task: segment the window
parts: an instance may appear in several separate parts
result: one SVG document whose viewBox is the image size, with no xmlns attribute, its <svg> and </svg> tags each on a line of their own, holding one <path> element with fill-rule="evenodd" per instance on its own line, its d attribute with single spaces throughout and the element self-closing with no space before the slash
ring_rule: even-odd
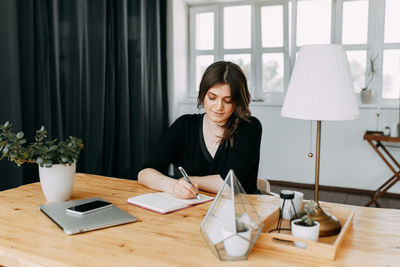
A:
<svg viewBox="0 0 400 267">
<path fill-rule="evenodd" d="M 383 53 L 382 74 L 382 99 L 398 99 L 400 96 L 400 30 L 399 32 L 400 18 L 399 14 L 400 6 L 400 1 L 396 0 L 386 0 L 385 14 L 384 33 Z"/>
<path fill-rule="evenodd" d="M 383 56 L 383 66 L 382 71 L 383 89 L 382 98 L 394 98 L 399 99 L 400 79 L 400 49 L 385 49 Z"/>
<path fill-rule="evenodd" d="M 367 86 L 375 91 L 378 98 L 393 101 L 400 96 L 400 32 L 397 27 L 400 23 L 398 12 L 400 5 L 400 0 L 276 0 L 231 2 L 219 0 L 208 5 L 190 7 L 190 26 L 191 36 L 195 38 L 190 47 L 190 95 L 196 98 L 201 77 L 206 67 L 214 61 L 225 60 L 234 62 L 241 66 L 247 76 L 252 97 L 273 104 L 282 104 L 299 48 L 303 45 L 316 44 L 341 43 L 346 50 L 356 93 Z M 372 59 L 377 72 L 372 79 L 366 78 Z"/>
<path fill-rule="evenodd" d="M 289 80 L 289 76 L 288 72 L 285 72 L 285 63 L 288 59 L 287 47 L 284 46 L 288 36 L 287 29 L 285 32 L 285 17 L 287 17 L 287 7 L 282 4 L 278 5 L 274 4 L 260 6 L 261 16 L 261 35 L 262 39 L 261 44 L 262 60 L 260 68 L 262 94 L 284 93 L 285 79 Z"/>
<path fill-rule="evenodd" d="M 191 40 L 190 55 L 191 78 L 190 83 L 190 97 L 196 97 L 199 89 L 200 80 L 207 66 L 215 61 L 222 60 L 234 62 L 242 68 L 247 78 L 250 91 L 253 98 L 262 98 L 267 94 L 279 93 L 275 96 L 281 100 L 289 79 L 288 38 L 288 15 L 287 0 L 277 0 L 257 3 L 252 2 L 248 4 L 224 4 L 196 7 L 190 8 L 190 25 L 191 37 L 195 37 L 195 41 Z M 255 29 L 259 29 L 262 34 L 255 34 Z"/>
<path fill-rule="evenodd" d="M 343 4 L 343 10 L 342 35 L 342 44 L 348 45 L 355 44 L 367 44 L 368 20 L 368 0 L 364 0 L 362 1 L 345 1 Z"/>
<path fill-rule="evenodd" d="M 367 57 L 373 58 L 368 55 L 367 47 L 368 35 L 368 11 L 369 5 L 368 0 L 348 0 L 343 2 L 342 7 L 338 10 L 342 12 L 341 17 L 342 17 L 341 24 L 341 35 L 338 43 L 342 43 L 346 49 L 350 68 L 354 83 L 355 90 L 358 94 L 363 87 L 370 87 L 371 81 L 366 80 L 367 68 Z"/>
<path fill-rule="evenodd" d="M 223 48 L 221 52 L 223 60 L 234 62 L 240 66 L 244 72 L 248 80 L 248 85 L 250 89 L 252 87 L 251 66 L 251 54 L 252 40 L 251 31 L 252 27 L 251 23 L 252 21 L 252 7 L 249 5 L 241 5 L 239 6 L 228 6 L 222 7 L 223 17 Z"/>
<path fill-rule="evenodd" d="M 363 88 L 367 85 L 365 84 L 366 80 L 365 78 L 366 68 L 366 51 L 364 50 L 349 50 L 351 51 L 347 51 L 347 55 L 349 63 L 350 69 L 353 79 L 356 92 L 358 93 L 362 90 L 360 89 Z"/>
<path fill-rule="evenodd" d="M 223 7 L 223 29 L 224 45 L 224 49 L 230 49 L 251 48 L 251 6 L 245 5 L 246 6 Z"/>
<path fill-rule="evenodd" d="M 297 40 L 297 45 L 316 44 L 329 44 L 331 39 L 331 24 L 332 2 L 331 0 L 305 0 L 301 1 L 297 1 L 297 28 L 296 32 Z"/>
<path fill-rule="evenodd" d="M 196 14 L 196 31 L 195 46 L 197 50 L 207 50 L 214 49 L 214 13 L 210 12 L 205 12 L 207 13 L 200 13 Z"/>
</svg>

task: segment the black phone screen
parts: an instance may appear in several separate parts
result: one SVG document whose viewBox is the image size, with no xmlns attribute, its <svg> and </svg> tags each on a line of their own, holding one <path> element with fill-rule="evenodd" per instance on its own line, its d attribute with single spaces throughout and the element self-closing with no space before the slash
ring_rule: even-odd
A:
<svg viewBox="0 0 400 267">
<path fill-rule="evenodd" d="M 107 206 L 112 204 L 110 203 L 105 201 L 97 200 L 95 201 L 83 204 L 68 208 L 68 209 L 79 212 L 85 212 L 102 207 Z"/>
</svg>

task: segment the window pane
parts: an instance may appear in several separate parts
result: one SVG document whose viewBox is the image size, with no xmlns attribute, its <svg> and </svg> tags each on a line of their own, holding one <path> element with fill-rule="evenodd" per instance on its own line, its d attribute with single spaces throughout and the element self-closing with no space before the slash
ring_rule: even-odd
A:
<svg viewBox="0 0 400 267">
<path fill-rule="evenodd" d="M 365 84 L 366 62 L 366 51 L 347 51 L 347 55 L 351 72 L 354 84 L 355 90 L 358 94 L 361 90 L 361 88 L 363 88 Z"/>
<path fill-rule="evenodd" d="M 251 64 L 251 55 L 249 54 L 227 54 L 225 55 L 224 56 L 224 60 L 233 62 L 234 63 L 240 66 L 246 76 L 248 84 L 249 89 L 251 85 L 250 84 L 251 76 L 250 78 L 251 72 L 250 74 Z"/>
<path fill-rule="evenodd" d="M 368 20 L 368 1 L 347 1 L 343 3 L 343 16 L 342 39 L 342 44 L 363 44 L 367 42 Z"/>
<path fill-rule="evenodd" d="M 199 50 L 214 49 L 214 13 L 210 12 L 208 13 L 200 13 L 196 14 L 196 24 L 195 22 L 196 27 L 195 34 L 196 32 L 195 41 L 195 47 Z"/>
<path fill-rule="evenodd" d="M 284 58 L 283 53 L 269 53 L 267 54 L 263 54 L 262 61 L 263 59 L 263 92 L 283 92 L 284 78 Z"/>
<path fill-rule="evenodd" d="M 196 84 L 195 84 L 197 93 L 199 91 L 199 87 L 202 76 L 209 65 L 211 65 L 214 61 L 214 56 L 212 55 L 204 55 L 200 56 L 197 56 L 196 59 Z"/>
<path fill-rule="evenodd" d="M 400 82 L 400 49 L 394 50 L 385 50 L 383 60 L 383 70 L 382 68 L 383 76 L 383 80 L 382 97 L 385 98 L 395 98 L 395 99 L 399 98 Z"/>
<path fill-rule="evenodd" d="M 247 48 L 251 48 L 251 6 L 235 6 L 233 7 L 224 7 L 224 49 Z"/>
<path fill-rule="evenodd" d="M 283 47 L 283 6 L 265 6 L 261 8 L 262 32 L 262 47 Z"/>
<path fill-rule="evenodd" d="M 298 2 L 297 27 L 297 45 L 312 44 L 325 44 L 330 43 L 331 31 L 331 14 L 332 0 L 304 0 Z"/>
<path fill-rule="evenodd" d="M 384 39 L 385 43 L 400 42 L 400 33 L 399 29 L 400 21 L 400 17 L 399 13 L 400 9 L 400 1 L 398 0 L 386 0 L 385 24 L 385 35 Z"/>
</svg>

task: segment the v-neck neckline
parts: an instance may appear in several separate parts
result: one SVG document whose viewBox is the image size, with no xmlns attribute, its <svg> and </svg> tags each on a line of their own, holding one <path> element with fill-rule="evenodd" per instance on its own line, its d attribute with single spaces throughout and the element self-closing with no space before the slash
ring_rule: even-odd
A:
<svg viewBox="0 0 400 267">
<path fill-rule="evenodd" d="M 202 117 L 199 125 L 199 129 L 200 145 L 201 149 L 203 154 L 207 160 L 207 161 L 212 162 L 217 156 L 218 155 L 221 148 L 221 144 L 219 144 L 215 154 L 214 157 L 213 157 L 207 148 L 204 137 L 203 128 L 205 112 Z"/>
</svg>

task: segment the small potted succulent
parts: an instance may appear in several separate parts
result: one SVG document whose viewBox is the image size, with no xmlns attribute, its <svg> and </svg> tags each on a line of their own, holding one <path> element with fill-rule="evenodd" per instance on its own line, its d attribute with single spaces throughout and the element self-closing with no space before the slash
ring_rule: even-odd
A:
<svg viewBox="0 0 400 267">
<path fill-rule="evenodd" d="M 245 224 L 244 220 L 245 216 L 236 215 L 235 221 L 236 233 L 235 233 L 230 229 L 228 227 L 223 229 L 224 244 L 227 254 L 233 257 L 240 257 L 244 256 L 247 252 L 249 248 L 251 235 L 251 229 Z"/>
<path fill-rule="evenodd" d="M 369 86 L 373 79 L 376 73 L 376 62 L 377 56 L 373 59 L 369 59 L 369 68 L 366 74 L 366 78 L 367 80 L 364 87 L 362 88 L 360 93 L 361 103 L 365 104 L 369 104 L 372 103 L 372 97 L 373 99 L 372 92 L 373 94 L 372 89 L 369 88 Z"/>
<path fill-rule="evenodd" d="M 20 166 L 24 163 L 36 163 L 39 167 L 39 174 L 41 186 L 47 202 L 58 202 L 68 200 L 72 193 L 73 185 L 75 176 L 76 164 L 80 152 L 84 145 L 81 139 L 70 136 L 66 141 L 50 140 L 46 140 L 47 132 L 43 126 L 36 132 L 35 141 L 28 144 L 24 136 L 23 132 L 13 133 L 12 123 L 6 122 L 0 126 L 0 160 L 6 158 Z"/>
<path fill-rule="evenodd" d="M 311 201 L 304 204 L 304 209 L 305 215 L 303 215 L 301 219 L 296 219 L 291 222 L 291 227 L 292 235 L 316 241 L 318 240 L 320 224 L 318 222 L 311 219 L 310 216 L 315 214 L 317 210 L 318 206 L 317 202 Z M 294 242 L 297 247 L 305 248 L 308 246 L 304 243 L 300 242 Z"/>
</svg>

